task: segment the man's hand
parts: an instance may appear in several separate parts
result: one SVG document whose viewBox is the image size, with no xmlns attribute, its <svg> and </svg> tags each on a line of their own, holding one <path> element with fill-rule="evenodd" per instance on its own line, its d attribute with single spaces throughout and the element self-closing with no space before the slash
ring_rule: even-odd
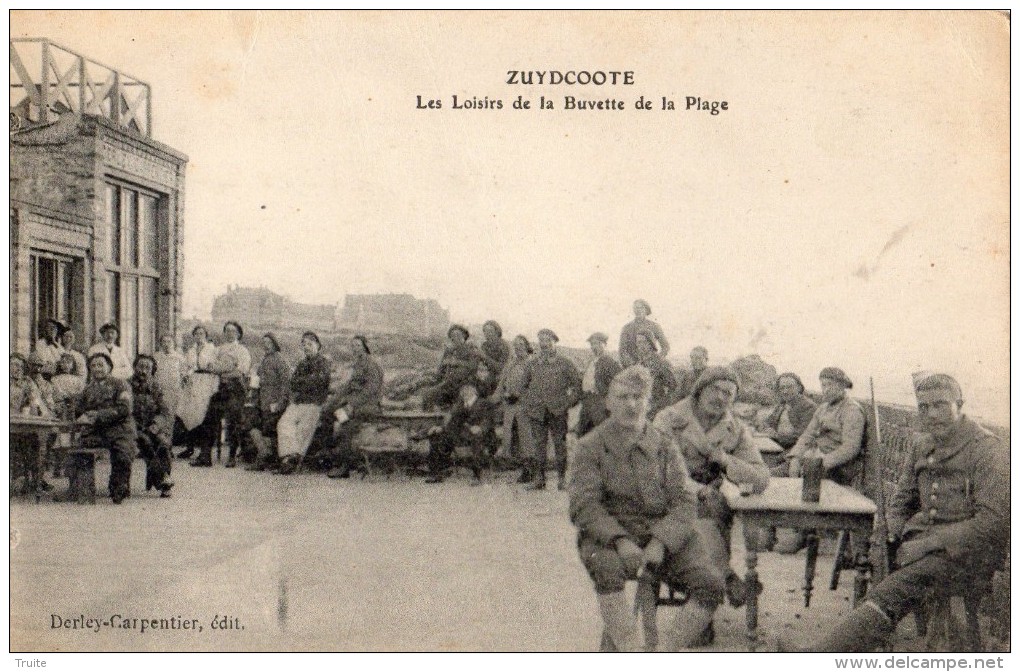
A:
<svg viewBox="0 0 1020 672">
<path fill-rule="evenodd" d="M 271 413 L 276 413 L 279 408 L 279 404 L 278 402 L 274 402 L 269 405 L 269 409 Z"/>
<path fill-rule="evenodd" d="M 919 560 L 938 549 L 928 540 L 924 538 L 918 538 L 902 543 L 899 547 L 896 554 L 897 566 L 904 567 L 913 563 Z"/>
<path fill-rule="evenodd" d="M 645 548 L 643 554 L 643 562 L 644 566 L 658 567 L 664 561 L 665 553 L 665 546 L 658 538 L 652 538 Z"/>
<path fill-rule="evenodd" d="M 627 538 L 618 538 L 615 544 L 616 549 L 622 560 L 628 576 L 636 576 L 644 564 L 644 554 L 641 548 L 631 540 Z"/>
</svg>

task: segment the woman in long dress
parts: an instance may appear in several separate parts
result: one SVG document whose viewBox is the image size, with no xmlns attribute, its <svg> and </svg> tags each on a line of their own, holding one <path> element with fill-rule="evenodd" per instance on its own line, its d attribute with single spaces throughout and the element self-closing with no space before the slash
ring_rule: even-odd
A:
<svg viewBox="0 0 1020 672">
<path fill-rule="evenodd" d="M 201 427 L 208 411 L 210 400 L 219 387 L 219 375 L 198 371 L 207 371 L 217 358 L 217 347 L 209 340 L 207 329 L 199 324 L 192 331 L 193 344 L 184 355 L 185 373 L 178 403 L 177 414 L 187 432 L 184 441 L 188 448 L 178 456 L 184 458 L 190 457 L 196 448 L 200 448 L 211 439 L 215 441 L 215 436 L 200 436 L 196 430 Z"/>
<path fill-rule="evenodd" d="M 155 378 L 172 418 L 176 416 L 178 407 L 182 393 L 184 377 L 188 371 L 185 359 L 179 348 L 174 336 L 167 334 L 160 339 L 160 350 L 153 355 L 156 365 Z"/>
</svg>

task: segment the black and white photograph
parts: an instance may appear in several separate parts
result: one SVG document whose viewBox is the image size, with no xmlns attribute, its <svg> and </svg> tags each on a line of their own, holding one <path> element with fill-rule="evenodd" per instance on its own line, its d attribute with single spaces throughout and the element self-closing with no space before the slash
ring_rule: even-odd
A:
<svg viewBox="0 0 1020 672">
<path fill-rule="evenodd" d="M 828 654 L 771 658 L 794 670 L 873 661 L 880 667 L 1007 667 L 1010 660 L 1010 16 L 1008 11 L 762 11 L 60 10 L 10 10 L 9 221 L 9 652 L 16 667 L 66 666 L 57 653 L 507 653 L 684 652 L 696 659 L 652 659 L 656 665 L 759 663 L 715 654 Z M 202 659 L 153 658 L 162 664 L 208 666 Z"/>
</svg>

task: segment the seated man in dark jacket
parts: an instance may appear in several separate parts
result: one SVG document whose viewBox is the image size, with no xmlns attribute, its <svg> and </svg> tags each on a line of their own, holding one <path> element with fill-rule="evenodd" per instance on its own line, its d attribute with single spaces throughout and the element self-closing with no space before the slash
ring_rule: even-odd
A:
<svg viewBox="0 0 1020 672">
<path fill-rule="evenodd" d="M 134 363 L 134 373 L 129 382 L 133 396 L 133 416 L 136 428 L 136 440 L 139 451 L 146 464 L 146 490 L 158 489 L 162 498 L 170 497 L 173 483 L 169 478 L 171 470 L 171 438 L 173 425 L 172 416 L 163 394 L 154 376 L 157 364 L 152 356 L 141 354 L 136 357 Z"/>
<path fill-rule="evenodd" d="M 354 358 L 350 378 L 338 392 L 327 401 L 322 411 L 324 418 L 333 428 L 335 443 L 331 458 L 331 468 L 327 475 L 331 478 L 348 478 L 352 469 L 358 465 L 358 457 L 353 445 L 354 440 L 366 420 L 379 414 L 383 390 L 384 374 L 382 368 L 372 357 L 366 338 L 362 336 L 354 336 L 350 342 Z"/>
<path fill-rule="evenodd" d="M 426 411 L 431 411 L 437 408 L 444 410 L 456 403 L 460 387 L 474 378 L 477 372 L 479 364 L 482 360 L 478 349 L 467 341 L 469 333 L 465 327 L 454 324 L 448 330 L 448 344 L 442 355 L 437 371 L 432 377 L 430 386 L 422 392 L 422 408 Z"/>
<path fill-rule="evenodd" d="M 431 475 L 426 479 L 426 483 L 439 483 L 443 481 L 452 461 L 452 455 L 458 446 L 471 447 L 472 455 L 473 486 L 481 484 L 482 473 L 487 466 L 499 442 L 494 430 L 496 425 L 496 406 L 489 399 L 481 398 L 474 383 L 466 383 L 460 389 L 460 397 L 452 409 L 450 417 L 444 425 L 433 427 L 428 433 L 430 445 L 428 459 Z"/>
<path fill-rule="evenodd" d="M 82 444 L 84 448 L 110 450 L 109 494 L 114 504 L 119 504 L 130 495 L 130 479 L 132 462 L 135 452 L 135 424 L 132 411 L 133 399 L 130 386 L 125 380 L 112 377 L 113 361 L 107 353 L 98 352 L 89 356 L 88 363 L 90 379 L 76 406 L 77 421 L 88 426 L 82 433 Z"/>
<path fill-rule="evenodd" d="M 759 432 L 772 439 L 785 449 L 792 448 L 808 426 L 817 408 L 816 404 L 804 394 L 804 387 L 799 376 L 791 372 L 786 372 L 777 377 L 776 386 L 779 403 L 757 428 Z M 786 465 L 782 465 L 783 473 L 772 472 L 777 476 L 786 476 Z"/>
<path fill-rule="evenodd" d="M 607 637 L 617 651 L 642 650 L 634 609 L 628 604 L 624 582 L 637 579 L 657 592 L 659 580 L 686 591 L 691 599 L 680 609 L 665 636 L 662 649 L 672 651 L 692 646 L 708 627 L 724 593 L 724 578 L 710 559 L 696 526 L 697 504 L 687 484 L 689 478 L 677 445 L 670 435 L 652 426 L 646 419 L 653 381 L 645 367 L 633 366 L 622 371 L 613 380 L 606 399 L 609 417 L 579 440 L 570 486 L 570 518 L 579 531 L 578 544 L 581 559 L 594 584 Z"/>
</svg>

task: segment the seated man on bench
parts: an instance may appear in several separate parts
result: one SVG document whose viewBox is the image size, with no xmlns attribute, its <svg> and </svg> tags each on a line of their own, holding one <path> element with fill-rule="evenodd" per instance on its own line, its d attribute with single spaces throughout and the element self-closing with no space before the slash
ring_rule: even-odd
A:
<svg viewBox="0 0 1020 672">
<path fill-rule="evenodd" d="M 353 441 L 367 418 L 378 416 L 381 411 L 380 405 L 383 391 L 384 373 L 381 367 L 372 356 L 366 337 L 355 336 L 349 341 L 354 358 L 350 380 L 323 406 L 322 415 L 326 422 L 332 426 L 335 439 L 335 445 L 330 456 L 331 468 L 327 474 L 329 478 L 348 478 L 352 469 L 358 466 L 358 456 L 353 446 Z"/>
<path fill-rule="evenodd" d="M 614 377 L 605 402 L 610 416 L 578 441 L 569 490 L 571 520 L 579 530 L 578 543 L 581 560 L 593 581 L 606 634 L 617 651 L 642 651 L 636 615 L 624 591 L 627 580 L 652 580 L 657 591 L 659 581 L 686 592 L 690 600 L 681 608 L 662 641 L 664 650 L 673 651 L 693 646 L 708 628 L 724 594 L 724 578 L 717 565 L 713 563 L 697 529 L 697 502 L 687 486 L 689 477 L 674 438 L 648 423 L 647 412 L 653 383 L 651 375 L 643 366 L 631 366 Z"/>
<path fill-rule="evenodd" d="M 138 449 L 146 464 L 146 490 L 159 489 L 161 498 L 169 498 L 174 484 L 169 478 L 171 470 L 171 457 L 172 416 L 163 394 L 154 376 L 156 369 L 155 359 L 149 355 L 141 354 L 134 359 L 134 373 L 130 381 L 133 398 L 133 416 L 136 428 L 136 440 Z"/>
<path fill-rule="evenodd" d="M 450 467 L 455 449 L 459 446 L 472 448 L 472 459 L 473 485 L 481 485 L 483 472 L 500 442 L 495 432 L 497 407 L 491 400 L 480 397 L 475 383 L 465 383 L 459 390 L 460 395 L 452 410 L 450 417 L 444 425 L 434 427 L 427 432 L 430 444 L 428 459 L 430 474 L 425 483 L 441 483 Z"/>
<path fill-rule="evenodd" d="M 128 381 L 112 377 L 113 361 L 106 352 L 95 352 L 88 357 L 90 380 L 83 392 L 76 409 L 79 416 L 77 422 L 89 426 L 83 431 L 82 447 L 86 449 L 106 449 L 110 451 L 111 470 L 109 478 L 109 494 L 114 504 L 119 504 L 130 495 L 130 481 L 132 462 L 135 452 L 135 422 L 133 416 L 133 397 Z"/>
</svg>

